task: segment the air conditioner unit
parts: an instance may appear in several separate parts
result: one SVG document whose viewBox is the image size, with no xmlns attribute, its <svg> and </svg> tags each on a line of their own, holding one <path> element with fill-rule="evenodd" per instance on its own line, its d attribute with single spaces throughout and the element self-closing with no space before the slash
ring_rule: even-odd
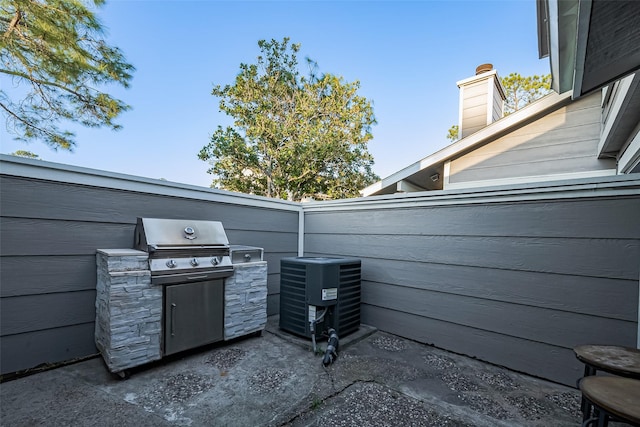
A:
<svg viewBox="0 0 640 427">
<path fill-rule="evenodd" d="M 319 337 L 330 328 L 335 329 L 340 338 L 358 330 L 360 325 L 361 273 L 361 260 L 353 258 L 315 257 L 290 257 L 281 259 L 280 284 L 280 329 L 304 337 L 311 337 L 311 327 L 313 322 L 315 336 Z"/>
</svg>

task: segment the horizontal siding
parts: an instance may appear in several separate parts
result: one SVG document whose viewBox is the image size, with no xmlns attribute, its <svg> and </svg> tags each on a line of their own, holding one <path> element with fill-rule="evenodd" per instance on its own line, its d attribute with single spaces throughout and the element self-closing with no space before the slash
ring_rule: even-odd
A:
<svg viewBox="0 0 640 427">
<path fill-rule="evenodd" d="M 584 366 L 576 358 L 571 349 L 499 334 L 479 329 L 387 309 L 363 304 L 362 309 L 362 322 L 394 334 L 466 355 L 471 355 L 479 359 L 529 374 L 549 379 L 575 387 L 576 380 L 582 376 Z"/>
<path fill-rule="evenodd" d="M 2 337 L 2 344 L 0 348 L 0 368 L 2 373 L 14 372 L 46 364 L 82 358 L 99 353 L 94 344 L 94 334 L 95 326 L 93 321 L 89 323 L 72 325 L 63 327 L 36 331 Z"/>
<path fill-rule="evenodd" d="M 462 94 L 461 129 L 460 131 L 461 137 L 465 137 L 487 126 L 487 105 L 488 101 L 487 80 L 473 83 L 462 87 Z"/>
<path fill-rule="evenodd" d="M 473 169 L 468 169 L 456 175 L 456 179 L 448 181 L 452 184 L 458 184 L 458 189 L 463 184 L 467 182 L 475 183 L 479 181 L 505 179 L 561 175 L 577 173 L 584 173 L 611 170 L 615 170 L 615 161 L 611 159 L 598 159 L 593 157 L 593 155 L 586 155 L 582 156 L 566 157 L 556 161 L 545 159 L 541 159 L 533 161 L 524 161 L 516 163 L 499 166 L 480 166 Z"/>
<path fill-rule="evenodd" d="M 467 204 L 414 206 L 410 204 L 360 206 L 357 210 L 322 208 L 318 206 L 305 215 L 305 255 L 358 257 L 362 259 L 362 277 L 363 321 L 386 331 L 573 386 L 582 371 L 571 350 L 575 345 L 589 343 L 635 346 L 637 335 L 640 240 L 640 195 L 615 197 L 608 193 L 602 198 L 595 189 L 588 197 Z M 411 201 L 429 200 L 429 195 Z"/>
<path fill-rule="evenodd" d="M 494 86 L 494 93 L 493 100 L 492 115 L 493 121 L 499 120 L 499 119 L 503 117 L 503 107 L 502 109 L 503 102 L 501 97 L 499 94 L 499 90 L 497 87 L 497 82 Z"/>
<path fill-rule="evenodd" d="M 222 220 L 225 230 L 245 230 L 250 229 L 262 231 L 289 232 L 297 230 L 298 218 L 297 212 L 286 212 L 260 207 L 240 207 L 227 203 L 213 203 L 209 201 L 165 196 L 102 188 L 83 186 L 13 177 L 0 176 L 0 184 L 3 202 L 0 207 L 1 217 L 38 218 L 67 220 L 71 218 L 75 221 L 110 223 L 129 223 L 135 225 L 136 217 L 165 218 L 181 218 L 199 220 Z"/>
<path fill-rule="evenodd" d="M 2 257 L 2 286 L 0 286 L 0 298 L 18 296 L 44 294 L 55 292 L 69 292 L 89 290 L 95 290 L 96 272 L 96 259 L 94 254 L 88 255 L 56 256 L 52 255 L 32 256 Z M 34 268 L 35 264 L 39 268 Z"/>
<path fill-rule="evenodd" d="M 298 244 L 297 223 L 295 232 L 284 233 L 279 232 L 248 230 L 229 230 L 227 234 L 230 242 L 233 244 L 256 246 L 264 248 L 265 252 L 276 253 L 289 253 L 296 249 Z"/>
<path fill-rule="evenodd" d="M 280 274 L 274 274 L 268 273 L 267 287 L 268 291 L 267 300 L 267 314 L 268 316 L 280 313 L 279 312 L 280 283 Z"/>
<path fill-rule="evenodd" d="M 97 248 L 132 248 L 135 226 L 131 224 L 81 222 L 72 220 L 57 220 L 3 217 L 0 226 L 2 256 L 92 255 L 96 253 Z"/>
<path fill-rule="evenodd" d="M 15 256 L 2 258 L 2 285 L 0 289 L 0 297 L 8 297 L 43 294 L 57 292 L 70 292 L 88 290 L 95 290 L 96 270 L 96 262 L 95 255 L 68 256 L 64 255 L 60 256 L 47 255 L 41 256 Z M 268 262 L 269 282 L 279 277 L 280 269 L 279 258 L 297 256 L 297 252 L 285 252 L 279 253 L 269 252 L 264 255 L 264 260 Z M 274 286 L 269 293 L 278 293 L 279 286 Z M 32 268 L 36 264 L 40 268 Z"/>
<path fill-rule="evenodd" d="M 519 237 L 398 235 L 342 235 L 320 234 L 311 237 L 307 235 L 305 239 L 305 252 L 332 254 L 347 256 L 357 253 L 364 257 L 381 257 L 383 253 L 385 259 L 404 260 L 442 264 L 549 273 L 633 280 L 638 278 L 638 259 L 640 259 L 640 240 L 594 239 L 527 238 Z M 606 263 L 601 262 L 605 253 Z"/>
<path fill-rule="evenodd" d="M 52 293 L 6 298 L 0 299 L 1 312 L 0 317 L 2 325 L 2 336 L 17 334 L 91 322 L 95 321 L 95 306 L 96 290 L 60 293 Z"/>
<path fill-rule="evenodd" d="M 4 256 L 85 255 L 95 254 L 96 249 L 119 248 L 132 248 L 135 224 L 100 223 L 82 222 L 67 220 L 56 220 L 13 218 L 3 218 L 0 228 Z M 297 233 L 292 232 L 288 233 L 248 230 L 226 230 L 229 241 L 233 244 L 249 245 L 262 247 L 268 252 L 291 252 L 292 248 L 297 247 Z M 48 236 L 44 240 L 41 236 Z"/>
<path fill-rule="evenodd" d="M 383 263 L 378 259 L 362 258 L 363 280 L 370 282 L 409 287 L 428 292 L 449 294 L 536 307 L 544 307 L 560 311 L 572 312 L 633 322 L 637 320 L 637 308 L 630 304 L 628 298 L 637 292 L 638 284 L 631 280 L 607 279 L 561 274 L 554 274 L 453 265 L 389 260 Z"/>
<path fill-rule="evenodd" d="M 296 252 L 283 253 L 271 254 L 265 254 L 265 260 L 267 260 L 269 268 L 268 285 L 267 313 L 269 316 L 279 314 L 280 298 L 280 259 L 287 257 L 294 257 L 299 254 Z"/>
<path fill-rule="evenodd" d="M 535 162 L 548 161 L 555 161 L 560 158 L 570 159 L 580 157 L 594 157 L 592 150 L 594 144 L 592 139 L 591 147 L 585 149 L 585 144 L 583 140 L 577 138 L 573 141 L 569 141 L 569 138 L 561 138 L 561 140 L 554 144 L 546 143 L 542 151 L 539 147 L 532 144 L 522 145 L 510 150 L 501 153 L 491 152 L 484 154 L 477 153 L 467 158 L 469 164 L 480 165 L 482 166 L 474 166 L 479 169 L 484 168 L 507 167 L 522 164 L 533 163 L 531 159 L 535 157 Z M 565 162 L 559 162 L 561 165 Z"/>
<path fill-rule="evenodd" d="M 481 97 L 486 95 L 487 89 L 487 83 L 486 79 L 481 81 L 478 81 L 467 85 L 463 85 L 462 89 L 464 92 L 464 97 L 470 99 L 476 97 Z"/>
<path fill-rule="evenodd" d="M 31 368 L 42 363 L 54 363 L 95 353 L 93 332 L 95 315 L 96 266 L 95 255 L 97 249 L 132 248 L 137 217 L 183 218 L 222 221 L 230 243 L 263 247 L 268 265 L 268 314 L 277 313 L 279 294 L 279 258 L 297 255 L 299 214 L 288 204 L 281 210 L 272 207 L 278 202 L 266 203 L 259 199 L 253 207 L 251 198 L 239 197 L 237 205 L 233 203 L 234 197 L 226 194 L 220 203 L 210 200 L 216 194 L 203 193 L 206 199 L 193 198 L 199 192 L 184 190 L 188 197 L 150 193 L 153 184 L 147 184 L 144 192 L 126 190 L 121 177 L 113 187 L 102 187 L 35 178 L 1 175 L 0 268 L 2 283 L 0 290 L 0 335 L 2 351 L 2 373 Z M 64 346 L 67 350 L 36 345 L 34 340 Z M 78 172 L 79 182 L 85 178 L 84 172 Z M 108 183 L 110 178 L 105 174 L 102 181 Z M 24 356 L 23 351 L 38 351 Z"/>
<path fill-rule="evenodd" d="M 503 138 L 500 145 L 488 144 L 483 146 L 471 152 L 458 160 L 455 167 L 459 168 L 467 162 L 473 165 L 481 161 L 498 156 L 508 151 L 525 151 L 533 149 L 546 149 L 554 146 L 579 142 L 584 140 L 584 134 L 578 131 L 579 128 L 587 133 L 592 135 L 598 132 L 600 126 L 598 122 L 595 122 L 569 128 L 574 132 L 566 132 L 565 129 L 559 129 L 543 130 L 539 128 L 531 127 L 525 127 L 509 135 L 509 138 Z M 544 140 L 540 139 L 544 136 Z"/>
<path fill-rule="evenodd" d="M 457 184 L 476 181 L 569 173 L 615 169 L 615 161 L 608 159 L 602 160 L 597 158 L 600 135 L 600 94 L 594 94 L 560 109 L 544 117 L 451 161 L 449 182 Z"/>
<path fill-rule="evenodd" d="M 539 202 L 520 202 L 516 204 L 459 205 L 426 207 L 418 209 L 410 208 L 395 208 L 394 212 L 401 221 L 391 219 L 388 209 L 371 209 L 364 211 L 333 211 L 305 213 L 305 232 L 311 234 L 321 234 L 325 232 L 333 234 L 401 234 L 461 236 L 501 236 L 524 237 L 595 238 L 640 239 L 640 221 L 637 221 L 640 210 L 640 199 L 636 197 L 602 199 L 595 203 L 590 200 L 570 200 Z"/>
<path fill-rule="evenodd" d="M 481 104 L 476 106 L 469 106 L 463 109 L 463 122 L 467 128 L 471 126 L 482 125 L 486 126 L 487 111 L 487 107 L 485 101 Z"/>
<path fill-rule="evenodd" d="M 574 347 L 587 342 L 603 342 L 607 340 L 618 342 L 634 343 L 637 331 L 635 322 L 592 316 L 542 307 L 501 302 L 493 300 L 438 292 L 432 292 L 409 287 L 369 282 L 362 282 L 362 299 L 363 303 L 437 320 L 448 322 L 533 341 L 539 341 L 558 346 Z"/>
<path fill-rule="evenodd" d="M 270 316 L 279 314 L 280 310 L 280 298 L 279 294 L 275 295 L 271 294 L 273 295 L 268 295 L 267 300 L 267 315 Z"/>
<path fill-rule="evenodd" d="M 464 95 L 464 100 L 463 111 L 466 110 L 478 107 L 482 107 L 486 106 L 487 100 L 487 87 L 486 82 L 473 88 L 473 91 L 468 90 L 468 88 L 465 88 Z"/>
</svg>

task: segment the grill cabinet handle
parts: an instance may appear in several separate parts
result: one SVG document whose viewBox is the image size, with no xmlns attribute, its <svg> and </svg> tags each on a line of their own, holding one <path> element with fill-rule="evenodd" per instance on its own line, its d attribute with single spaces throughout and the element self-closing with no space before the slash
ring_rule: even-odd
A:
<svg viewBox="0 0 640 427">
<path fill-rule="evenodd" d="M 175 308 L 178 306 L 174 303 L 172 303 L 171 306 L 171 332 L 170 330 L 171 336 L 174 336 L 175 322 Z"/>
</svg>

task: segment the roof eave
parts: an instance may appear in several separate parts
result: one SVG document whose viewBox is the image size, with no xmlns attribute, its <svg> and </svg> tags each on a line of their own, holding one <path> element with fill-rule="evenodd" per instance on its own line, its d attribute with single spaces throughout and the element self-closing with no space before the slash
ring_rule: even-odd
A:
<svg viewBox="0 0 640 427">
<path fill-rule="evenodd" d="M 609 2 L 605 0 L 538 0 L 538 37 L 540 57 L 549 56 L 552 78 L 552 89 L 559 93 L 571 91 L 574 100 L 593 92 L 640 69 L 640 51 L 637 47 L 640 40 L 640 8 L 637 2 L 628 0 Z M 613 44 L 617 49 L 610 49 Z"/>
<path fill-rule="evenodd" d="M 499 120 L 476 132 L 447 146 L 440 150 L 361 190 L 361 194 L 365 197 L 384 193 L 391 187 L 395 187 L 398 182 L 409 178 L 413 175 L 429 167 L 435 166 L 437 163 L 444 162 L 464 152 L 486 143 L 500 135 L 514 130 L 531 122 L 542 116 L 567 104 L 571 100 L 570 93 L 561 94 L 552 93 L 537 101 Z"/>
</svg>

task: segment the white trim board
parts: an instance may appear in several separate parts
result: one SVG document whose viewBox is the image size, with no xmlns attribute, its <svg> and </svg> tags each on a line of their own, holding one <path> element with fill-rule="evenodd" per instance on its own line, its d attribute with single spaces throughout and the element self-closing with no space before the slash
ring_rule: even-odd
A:
<svg viewBox="0 0 640 427">
<path fill-rule="evenodd" d="M 598 155 L 600 156 L 611 151 L 617 151 L 617 148 L 610 147 L 611 143 L 610 138 L 612 130 L 617 123 L 620 113 L 626 107 L 629 102 L 629 98 L 627 95 L 632 87 L 632 83 L 634 83 L 635 74 L 632 74 L 616 82 L 617 86 L 615 92 L 610 95 L 613 97 L 612 104 L 609 108 L 607 119 L 603 124 L 600 140 L 598 146 Z M 613 83 L 606 88 L 609 92 L 613 87 Z M 605 98 L 603 92 L 603 103 Z"/>
<path fill-rule="evenodd" d="M 298 252 L 297 256 L 301 257 L 304 256 L 304 243 L 305 229 L 305 225 L 304 210 L 300 209 L 298 216 Z"/>
<path fill-rule="evenodd" d="M 595 177 L 609 176 L 616 175 L 616 169 L 608 169 L 606 170 L 590 171 L 559 174 L 548 175 L 530 176 L 506 178 L 456 183 L 449 183 L 447 179 L 445 190 L 450 189 L 478 188 L 485 187 L 518 184 L 543 182 L 547 181 L 562 180 L 577 179 Z"/>
<path fill-rule="evenodd" d="M 628 173 L 640 163 L 640 123 L 636 129 L 636 133 L 630 143 L 626 148 L 623 153 L 618 162 L 618 170 L 622 173 Z"/>
<path fill-rule="evenodd" d="M 574 199 L 600 197 L 613 197 L 640 196 L 640 173 L 630 175 L 616 175 L 567 180 L 548 181 L 536 183 L 514 184 L 506 186 L 483 187 L 448 190 L 442 190 L 372 196 L 354 199 L 304 203 L 304 213 L 338 210 L 395 209 L 434 206 L 532 201 Z"/>
</svg>

